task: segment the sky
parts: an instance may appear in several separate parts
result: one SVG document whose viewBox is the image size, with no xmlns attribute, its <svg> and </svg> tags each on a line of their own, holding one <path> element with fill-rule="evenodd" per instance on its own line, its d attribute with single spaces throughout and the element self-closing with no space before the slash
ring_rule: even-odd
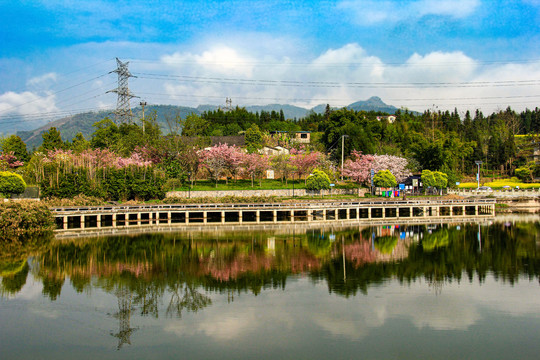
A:
<svg viewBox="0 0 540 360">
<path fill-rule="evenodd" d="M 133 108 L 143 99 L 148 105 L 161 104 L 196 106 L 201 104 L 224 105 L 226 98 L 231 98 L 234 106 L 289 104 L 310 108 L 322 103 L 340 107 L 377 95 L 387 104 L 416 111 L 457 109 L 460 114 L 478 109 L 487 114 L 510 107 L 518 111 L 537 108 L 540 102 L 540 0 L 425 0 L 257 1 L 200 1 L 0 0 L 0 40 L 0 123 L 33 124 L 84 111 L 115 109 L 117 96 L 109 91 L 117 88 L 116 58 L 126 62 L 133 77 L 129 79 L 129 89 L 138 97 L 131 100 Z"/>
</svg>

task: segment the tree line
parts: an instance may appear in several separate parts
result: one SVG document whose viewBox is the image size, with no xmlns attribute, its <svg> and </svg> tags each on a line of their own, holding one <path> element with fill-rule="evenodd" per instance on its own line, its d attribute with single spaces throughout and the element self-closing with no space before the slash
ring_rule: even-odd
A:
<svg viewBox="0 0 540 360">
<path fill-rule="evenodd" d="M 539 167 L 532 159 L 540 128 L 540 108 L 517 113 L 510 108 L 485 116 L 480 112 L 460 114 L 458 110 L 417 113 L 399 109 L 393 117 L 386 113 L 327 108 L 322 114 L 312 112 L 302 119 L 286 119 L 281 111 L 253 113 L 238 107 L 229 111 L 218 110 L 205 112 L 201 116 L 192 114 L 183 119 L 179 117 L 168 119 L 169 129 L 167 134 L 162 133 L 155 113 L 148 115 L 140 124 L 130 123 L 118 124 L 107 118 L 95 123 L 93 132 L 88 140 L 79 132 L 71 141 L 62 139 L 60 132 L 54 127 L 43 133 L 43 143 L 39 148 L 29 151 L 23 141 L 16 135 L 1 139 L 0 171 L 11 171 L 22 175 L 28 183 L 41 185 L 50 195 L 71 196 L 78 193 L 95 194 L 110 198 L 134 198 L 138 192 L 146 194 L 143 198 L 162 196 L 166 181 L 191 182 L 202 177 L 218 180 L 242 176 L 252 180 L 261 179 L 267 169 L 274 169 L 284 182 L 294 176 L 306 179 L 315 169 L 325 172 L 333 182 L 341 174 L 359 183 L 366 183 L 368 169 L 389 170 L 400 182 L 405 176 L 427 170 L 445 173 L 449 184 L 476 171 L 476 161 L 482 161 L 482 167 L 508 176 L 517 175 L 525 179 L 531 179 L 539 174 Z M 246 145 L 241 148 L 225 144 L 209 145 L 210 136 L 242 135 Z M 293 134 L 297 131 L 311 131 L 311 142 L 307 144 L 296 142 Z M 273 156 L 264 155 L 261 150 L 266 146 L 273 148 L 281 146 L 287 150 Z M 58 190 L 72 189 L 65 194 Z"/>
</svg>

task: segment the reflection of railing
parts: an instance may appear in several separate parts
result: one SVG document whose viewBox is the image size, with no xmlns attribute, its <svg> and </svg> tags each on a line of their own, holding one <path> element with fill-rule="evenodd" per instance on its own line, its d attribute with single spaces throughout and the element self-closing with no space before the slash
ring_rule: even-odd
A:
<svg viewBox="0 0 540 360">
<path fill-rule="evenodd" d="M 372 222 L 378 220 L 386 220 L 460 218 L 468 216 L 493 216 L 495 209 L 495 199 L 479 199 L 475 200 L 413 200 L 354 202 L 331 202 L 284 204 L 205 204 L 109 206 L 52 208 L 58 231 L 77 230 L 92 228 L 119 228 L 161 225 L 165 226 L 194 225 L 274 224 L 341 221 Z"/>
</svg>

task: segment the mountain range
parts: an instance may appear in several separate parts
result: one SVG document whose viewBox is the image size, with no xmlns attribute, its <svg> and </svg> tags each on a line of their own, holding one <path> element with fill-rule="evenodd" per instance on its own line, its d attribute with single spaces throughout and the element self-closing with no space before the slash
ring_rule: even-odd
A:
<svg viewBox="0 0 540 360">
<path fill-rule="evenodd" d="M 26 143 L 29 150 L 39 146 L 42 142 L 42 134 L 50 128 L 55 127 L 60 131 L 64 141 L 73 139 L 78 132 L 81 132 L 88 140 L 95 129 L 92 125 L 106 117 L 112 118 L 114 115 L 109 111 L 97 111 L 95 112 L 85 112 L 62 118 L 47 123 L 33 130 L 29 130 L 23 126 L 17 126 L 17 122 L 3 125 L 0 122 L 0 132 L 7 134 L 11 134 L 16 133 Z M 170 105 L 152 105 L 145 108 L 145 113 L 148 114 L 155 111 L 157 116 L 158 122 L 164 133 L 169 133 L 169 126 L 167 120 L 173 120 L 179 115 L 183 120 L 191 113 L 199 115 L 206 111 L 216 110 L 220 107 L 212 105 L 201 105 L 195 108 Z M 283 110 L 284 116 L 288 119 L 298 119 L 304 117 L 312 112 L 319 113 L 324 113 L 326 106 L 322 104 L 309 109 L 287 104 L 271 104 L 262 106 L 249 106 L 245 107 L 247 111 L 254 112 L 268 111 L 267 112 Z M 392 114 L 398 109 L 394 106 L 385 104 L 380 98 L 375 96 L 363 101 L 357 101 L 345 107 L 349 109 L 359 111 L 374 111 Z M 138 119 L 142 118 L 142 109 L 138 107 L 132 110 L 134 119 Z M 23 122 L 19 125 L 25 125 Z"/>
</svg>

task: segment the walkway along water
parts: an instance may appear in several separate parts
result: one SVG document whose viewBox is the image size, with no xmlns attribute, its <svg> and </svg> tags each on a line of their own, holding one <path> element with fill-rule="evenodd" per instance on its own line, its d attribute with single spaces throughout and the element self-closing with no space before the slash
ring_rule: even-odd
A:
<svg viewBox="0 0 540 360">
<path fill-rule="evenodd" d="M 383 220 L 420 220 L 461 219 L 471 217 L 491 217 L 495 215 L 495 199 L 471 199 L 469 200 L 412 200 L 408 201 L 334 202 L 311 202 L 292 204 L 200 204 L 113 206 L 67 207 L 51 209 L 55 218 L 57 236 L 61 233 L 85 233 L 89 230 L 143 229 L 165 226 L 169 227 L 200 226 L 248 225 L 312 223 L 324 223 L 336 221 L 368 224 Z"/>
</svg>

